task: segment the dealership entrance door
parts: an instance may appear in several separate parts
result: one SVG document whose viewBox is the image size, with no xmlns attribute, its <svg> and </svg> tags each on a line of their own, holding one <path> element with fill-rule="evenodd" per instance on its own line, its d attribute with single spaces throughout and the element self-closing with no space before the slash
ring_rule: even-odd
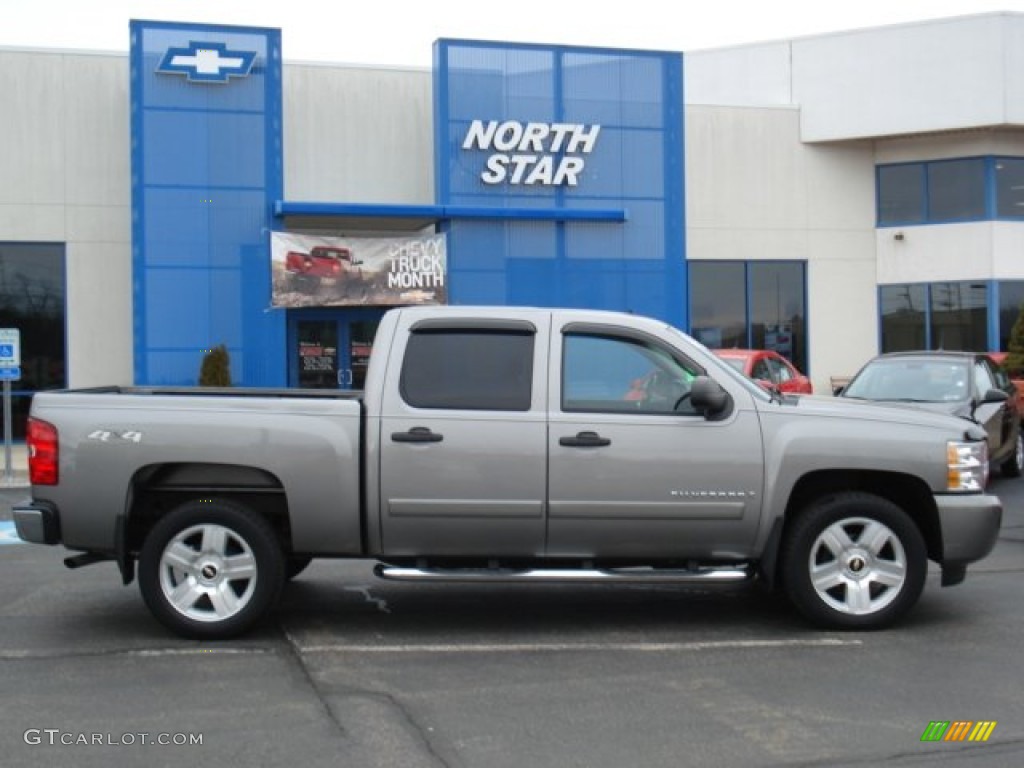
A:
<svg viewBox="0 0 1024 768">
<path fill-rule="evenodd" d="M 360 389 L 364 387 L 368 363 L 378 325 L 386 308 L 364 308 L 344 309 L 312 309 L 290 310 L 288 314 L 288 382 L 291 387 L 326 389 Z"/>
</svg>

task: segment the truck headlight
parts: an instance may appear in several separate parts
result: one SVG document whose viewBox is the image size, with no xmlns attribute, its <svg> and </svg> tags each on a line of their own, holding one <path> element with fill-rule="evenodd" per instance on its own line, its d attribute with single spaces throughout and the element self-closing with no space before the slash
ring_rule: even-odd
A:
<svg viewBox="0 0 1024 768">
<path fill-rule="evenodd" d="M 947 446 L 947 492 L 976 492 L 984 490 L 987 483 L 989 470 L 987 445 L 985 441 L 971 442 L 948 441 Z"/>
</svg>

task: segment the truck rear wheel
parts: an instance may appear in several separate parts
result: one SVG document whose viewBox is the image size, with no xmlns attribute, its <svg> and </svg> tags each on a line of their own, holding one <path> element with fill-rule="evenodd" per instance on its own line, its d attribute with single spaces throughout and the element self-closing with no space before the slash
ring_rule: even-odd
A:
<svg viewBox="0 0 1024 768">
<path fill-rule="evenodd" d="M 223 639 L 243 633 L 264 617 L 279 597 L 285 574 L 285 559 L 274 530 L 263 518 L 240 505 L 226 501 L 189 501 L 158 521 L 145 539 L 139 558 L 139 585 L 144 601 L 156 618 L 173 631 L 183 636 L 200 639 Z"/>
<path fill-rule="evenodd" d="M 781 563 L 783 582 L 788 598 L 802 614 L 816 624 L 834 629 L 876 629 L 888 626 L 906 614 L 919 598 L 924 585 L 927 567 L 927 551 L 922 535 L 908 515 L 891 501 L 867 493 L 847 492 L 821 499 L 805 510 L 794 523 L 785 540 Z"/>
</svg>

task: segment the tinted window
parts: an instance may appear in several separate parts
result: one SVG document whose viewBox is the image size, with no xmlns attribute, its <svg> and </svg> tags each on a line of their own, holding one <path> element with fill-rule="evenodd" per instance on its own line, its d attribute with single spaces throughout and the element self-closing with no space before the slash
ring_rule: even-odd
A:
<svg viewBox="0 0 1024 768">
<path fill-rule="evenodd" d="M 926 333 L 927 285 L 900 284 L 883 286 L 880 291 L 882 322 L 882 352 L 919 350 L 927 348 Z"/>
<path fill-rule="evenodd" d="M 950 283 L 934 283 L 930 285 L 931 299 L 931 329 L 930 344 L 932 349 L 987 351 L 987 286 L 983 283 L 954 282 Z"/>
<path fill-rule="evenodd" d="M 32 392 L 67 387 L 65 364 L 66 347 L 65 340 L 65 249 L 62 244 L 42 243 L 0 243 L 0 328 L 20 330 L 21 354 L 21 379 L 12 382 L 12 431 L 15 438 L 22 439 Z"/>
<path fill-rule="evenodd" d="M 996 158 L 994 163 L 996 194 L 997 216 L 1001 218 L 1019 218 L 1024 217 L 1024 159 L 1014 158 Z"/>
<path fill-rule="evenodd" d="M 930 163 L 928 169 L 929 219 L 933 221 L 980 219 L 985 218 L 985 164 L 982 158 L 960 160 Z"/>
<path fill-rule="evenodd" d="M 693 336 L 710 348 L 747 347 L 746 288 L 745 264 L 738 262 L 690 262 L 689 267 L 689 282 L 691 326 Z"/>
<path fill-rule="evenodd" d="M 573 333 L 565 335 L 563 353 L 562 410 L 567 411 L 666 413 L 679 412 L 693 413 L 687 400 L 693 378 L 700 372 L 694 365 L 677 360 L 664 348 L 633 339 Z"/>
<path fill-rule="evenodd" d="M 800 262 L 751 262 L 749 266 L 751 343 L 754 348 L 771 350 L 791 361 L 799 370 L 807 370 L 806 341 L 805 330 L 806 326 L 805 265 Z"/>
<path fill-rule="evenodd" d="M 410 405 L 420 408 L 512 411 L 529 411 L 531 399 L 534 335 L 526 332 L 457 330 L 432 331 L 412 333 L 407 347 L 400 380 L 400 389 L 403 399 Z"/>
<path fill-rule="evenodd" d="M 999 333 L 998 350 L 1009 351 L 1009 341 L 1014 327 L 1018 322 L 1022 323 L 1020 332 L 1024 332 L 1024 318 L 1021 313 L 1024 308 L 1024 281 L 1001 281 L 998 285 L 999 307 Z"/>
<path fill-rule="evenodd" d="M 925 199 L 924 168 L 923 164 L 900 165 L 879 167 L 877 175 L 879 209 L 878 214 L 879 224 L 896 223 L 908 223 L 924 221 L 925 216 Z"/>
</svg>

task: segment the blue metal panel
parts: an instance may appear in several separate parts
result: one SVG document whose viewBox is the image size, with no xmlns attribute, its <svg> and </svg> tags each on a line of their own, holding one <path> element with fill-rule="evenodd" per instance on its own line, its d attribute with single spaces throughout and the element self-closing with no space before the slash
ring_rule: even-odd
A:
<svg viewBox="0 0 1024 768">
<path fill-rule="evenodd" d="M 682 327 L 686 325 L 685 284 L 682 55 L 676 53 L 442 40 L 435 45 L 435 153 L 438 205 L 451 216 L 448 245 L 450 298 L 454 303 L 498 303 L 615 308 L 657 316 Z M 600 132 L 576 179 L 577 184 L 484 183 L 489 151 L 462 147 L 468 129 L 476 121 L 507 123 L 567 123 L 600 127 Z M 545 211 L 553 224 L 541 227 L 535 212 Z M 571 153 L 549 150 L 556 162 Z"/>
<path fill-rule="evenodd" d="M 135 317 L 135 381 L 140 384 L 194 384 L 204 350 L 224 342 L 232 356 L 232 377 L 238 384 L 279 386 L 285 384 L 284 313 L 266 312 L 270 304 L 270 272 L 269 233 L 274 202 L 280 199 L 282 187 L 281 48 L 279 31 L 271 29 L 133 21 L 131 27 L 133 250 Z M 254 56 L 252 69 L 236 66 L 229 76 L 197 70 L 186 77 L 193 52 L 201 50 L 246 61 L 250 53 Z"/>
</svg>

